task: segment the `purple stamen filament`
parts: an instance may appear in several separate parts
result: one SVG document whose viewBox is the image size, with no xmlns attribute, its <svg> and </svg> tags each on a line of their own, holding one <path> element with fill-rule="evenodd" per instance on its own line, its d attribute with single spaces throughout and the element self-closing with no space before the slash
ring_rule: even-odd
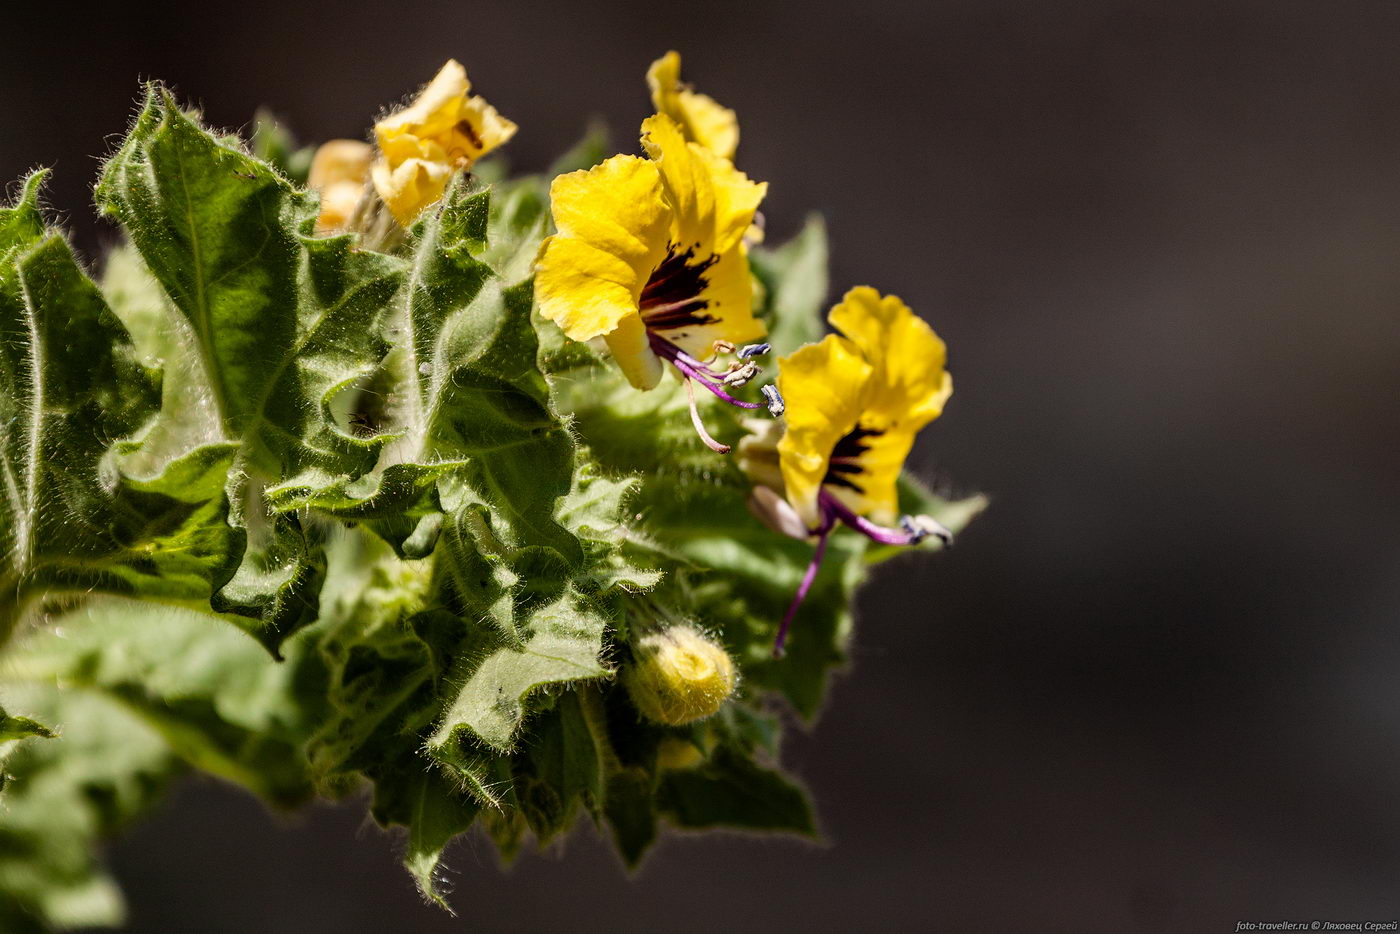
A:
<svg viewBox="0 0 1400 934">
<path fill-rule="evenodd" d="M 813 556 L 807 568 L 797 591 L 780 625 L 773 648 L 773 657 L 778 658 L 783 656 L 786 637 L 792 621 L 815 580 L 825 553 L 830 534 L 835 524 L 835 516 L 829 512 L 823 511 L 820 525 L 816 533 L 819 537 Z"/>
<path fill-rule="evenodd" d="M 710 448 L 718 453 L 726 454 L 731 451 L 731 447 L 715 440 L 706 429 L 698 411 L 694 388 L 696 382 L 721 400 L 741 408 L 754 409 L 762 407 L 760 403 L 747 402 L 731 396 L 716 380 L 722 381 L 728 373 L 717 372 L 709 365 L 684 352 L 675 344 L 653 331 L 649 331 L 648 335 L 651 348 L 661 359 L 669 361 L 681 374 L 687 390 L 691 420 L 702 441 Z M 711 361 L 718 358 L 718 354 Z"/>
<path fill-rule="evenodd" d="M 797 591 L 780 625 L 773 649 L 773 656 L 777 658 L 783 655 L 786 637 L 791 623 L 815 580 L 825 553 L 828 540 L 838 521 L 852 527 L 877 543 L 898 546 L 913 545 L 922 541 L 925 535 L 918 531 L 890 528 L 877 524 L 854 512 L 836 496 L 823 487 L 818 492 L 819 523 L 813 533 L 819 537 L 815 550 Z"/>
<path fill-rule="evenodd" d="M 701 364 L 698 368 L 694 362 L 688 362 L 678 355 L 670 360 L 684 376 L 699 383 L 717 397 L 730 404 L 747 409 L 756 409 L 761 407 L 759 403 L 752 403 L 737 399 L 730 395 L 720 386 L 711 381 L 712 372 Z"/>
<path fill-rule="evenodd" d="M 838 498 L 823 488 L 819 494 L 819 500 L 824 510 L 828 510 L 836 518 L 880 544 L 901 546 L 917 544 L 924 536 L 902 529 L 893 529 L 879 525 L 855 513 Z"/>
</svg>

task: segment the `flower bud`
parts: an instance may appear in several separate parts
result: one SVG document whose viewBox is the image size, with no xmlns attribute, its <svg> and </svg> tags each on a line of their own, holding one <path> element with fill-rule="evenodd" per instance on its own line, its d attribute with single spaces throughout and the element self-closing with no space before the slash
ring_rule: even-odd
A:
<svg viewBox="0 0 1400 934">
<path fill-rule="evenodd" d="M 784 432 L 784 424 L 776 419 L 744 419 L 742 424 L 747 433 L 740 441 L 737 448 L 738 466 L 754 484 L 769 487 L 779 493 L 783 493 L 783 482 L 777 445 Z"/>
<path fill-rule="evenodd" d="M 746 503 L 751 513 L 770 529 L 793 539 L 804 540 L 810 537 L 812 533 L 805 525 L 795 509 L 784 499 L 771 489 L 765 486 L 755 486 L 751 492 Z"/>
<path fill-rule="evenodd" d="M 733 662 L 723 648 L 688 624 L 678 624 L 649 633 L 641 638 L 634 647 L 634 661 L 623 671 L 623 682 L 635 706 L 649 719 L 666 725 L 681 726 L 716 713 L 734 690 L 736 680 Z"/>
<path fill-rule="evenodd" d="M 320 192 L 321 208 L 316 228 L 322 233 L 347 229 L 370 174 L 374 148 L 359 140 L 337 139 L 326 142 L 317 149 L 311 165 L 307 186 Z"/>
</svg>

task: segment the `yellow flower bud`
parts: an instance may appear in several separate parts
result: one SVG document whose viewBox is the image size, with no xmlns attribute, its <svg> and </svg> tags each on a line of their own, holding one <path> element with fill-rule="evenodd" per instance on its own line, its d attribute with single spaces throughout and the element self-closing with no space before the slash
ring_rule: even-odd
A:
<svg viewBox="0 0 1400 934">
<path fill-rule="evenodd" d="M 679 624 L 642 636 L 634 648 L 634 662 L 623 671 L 623 681 L 634 704 L 648 719 L 677 727 L 715 714 L 734 690 L 736 679 L 733 662 L 723 648 L 689 625 Z"/>
<path fill-rule="evenodd" d="M 365 142 L 347 139 L 335 139 L 325 143 L 318 148 L 313 159 L 307 185 L 321 194 L 321 208 L 317 223 L 317 230 L 324 233 L 346 229 L 353 215 L 369 177 L 374 148 Z"/>
<path fill-rule="evenodd" d="M 777 445 L 783 434 L 784 426 L 783 420 L 770 418 L 752 418 L 741 421 L 747 433 L 740 441 L 737 448 L 737 464 L 753 484 L 767 487 L 782 494 L 784 488 Z"/>
</svg>

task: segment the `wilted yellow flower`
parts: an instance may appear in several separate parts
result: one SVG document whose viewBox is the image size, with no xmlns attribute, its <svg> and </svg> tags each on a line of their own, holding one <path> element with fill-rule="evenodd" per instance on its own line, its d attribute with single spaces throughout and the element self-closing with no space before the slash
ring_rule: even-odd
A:
<svg viewBox="0 0 1400 934">
<path fill-rule="evenodd" d="M 374 150 L 370 145 L 362 141 L 346 139 L 335 139 L 322 144 L 314 155 L 308 178 L 308 187 L 319 192 L 321 205 L 317 223 L 317 231 L 330 232 L 345 229 L 351 220 L 369 177 Z"/>
<path fill-rule="evenodd" d="M 785 500 L 766 487 L 750 504 L 772 528 L 790 533 L 795 527 L 819 538 L 814 557 L 779 631 L 775 650 L 781 652 L 788 625 L 815 578 L 830 532 L 839 521 L 884 544 L 909 545 L 932 535 L 951 541 L 949 532 L 928 516 L 902 517 L 899 528 L 888 527 L 898 516 L 897 481 L 918 430 L 940 415 L 953 390 L 943 341 L 896 296 L 881 296 L 875 289 L 863 286 L 850 290 L 827 318 L 838 331 L 779 360 L 778 386 L 787 404 L 785 432 L 775 445 Z M 772 482 L 770 440 L 758 435 L 747 447 L 745 462 L 754 476 Z"/>
<path fill-rule="evenodd" d="M 463 65 L 450 59 L 408 107 L 376 123 L 375 134 L 381 156 L 371 169 L 374 186 L 399 223 L 407 227 L 421 211 L 441 198 L 455 170 L 469 168 L 474 161 L 509 140 L 517 130 L 516 124 L 503 117 L 481 97 L 470 95 L 470 85 Z"/>
<path fill-rule="evenodd" d="M 767 350 L 766 344 L 745 347 L 722 369 L 714 361 L 735 351 L 735 345 L 761 339 L 767 330 L 753 315 L 749 265 L 742 239 L 766 190 L 766 183 L 755 183 L 709 149 L 685 139 L 677 122 L 659 113 L 642 123 L 642 142 L 649 159 L 619 154 L 590 169 L 557 176 L 551 187 L 552 213 L 558 233 L 543 243 L 536 265 L 536 296 L 543 316 L 559 325 L 571 340 L 586 341 L 602 337 L 632 386 L 646 390 L 659 384 L 665 361 L 675 365 L 691 394 L 693 419 L 703 439 L 717 450 L 728 451 L 707 435 L 694 408 L 694 381 L 727 402 L 748 408 L 759 406 L 732 398 L 725 388 L 745 384 L 758 370 L 749 358 Z"/>
<path fill-rule="evenodd" d="M 681 59 L 679 53 L 669 50 L 665 55 L 653 62 L 646 73 L 654 108 L 675 120 L 688 140 L 698 143 L 722 158 L 733 159 L 739 140 L 738 122 L 734 110 L 724 107 L 708 96 L 694 91 L 680 80 Z"/>
<path fill-rule="evenodd" d="M 633 648 L 634 660 L 623 671 L 623 682 L 634 704 L 643 715 L 656 722 L 674 726 L 683 725 L 715 714 L 734 690 L 736 679 L 733 662 L 723 648 L 690 625 L 678 624 L 644 635 Z"/>
</svg>

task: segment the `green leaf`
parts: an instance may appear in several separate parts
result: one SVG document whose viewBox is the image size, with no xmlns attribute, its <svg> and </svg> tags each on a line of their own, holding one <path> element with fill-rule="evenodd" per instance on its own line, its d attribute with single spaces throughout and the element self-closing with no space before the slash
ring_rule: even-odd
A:
<svg viewBox="0 0 1400 934">
<path fill-rule="evenodd" d="M 9 629 L 31 595 L 44 592 L 145 594 L 156 600 L 206 605 L 211 591 L 229 578 L 235 543 L 226 531 L 221 485 L 208 482 L 228 471 L 228 450 L 206 446 L 153 477 L 133 480 L 119 476 L 112 462 L 112 442 L 136 431 L 154 410 L 156 382 L 141 363 L 124 327 L 77 264 L 62 237 L 45 231 L 36 205 L 42 173 L 29 178 L 15 207 L 0 209 L 0 430 L 0 540 L 9 559 L 0 581 L 8 603 L 0 614 L 0 636 Z"/>
<path fill-rule="evenodd" d="M 39 713 L 61 731 L 61 737 L 49 742 L 20 744 L 4 763 L 12 777 L 0 802 L 0 919 L 6 931 L 42 931 L 122 923 L 124 912 L 121 894 L 97 857 L 97 843 L 150 809 L 182 767 L 156 730 L 105 697 L 42 685 L 3 685 L 6 699 Z"/>
<path fill-rule="evenodd" d="M 543 844 L 572 826 L 580 803 L 594 811 L 605 799 L 605 782 L 611 752 L 605 735 L 596 735 L 583 708 L 579 690 L 562 693 L 553 709 L 542 715 L 534 725 L 522 756 L 528 768 L 515 784 L 526 816 L 539 842 Z"/>
<path fill-rule="evenodd" d="M 658 830 L 656 809 L 653 798 L 653 781 L 641 768 L 629 768 L 612 775 L 608 784 L 605 811 L 606 821 L 625 864 L 630 869 L 637 868 L 656 839 Z"/>
<path fill-rule="evenodd" d="M 430 563 L 399 559 L 380 539 L 348 530 L 333 537 L 328 550 L 329 568 L 322 600 L 322 620 L 306 632 L 328 674 L 324 688 L 330 711 L 307 742 L 307 753 L 318 780 L 378 763 L 380 746 L 397 751 L 405 736 L 411 737 L 406 755 L 418 760 L 413 730 L 424 727 L 436 716 L 435 679 L 445 676 L 446 661 L 437 658 L 424 636 L 434 625 L 445 627 L 449 635 L 437 637 L 454 649 L 462 637 L 463 625 L 450 615 L 441 614 L 422 619 L 424 630 L 413 625 L 421 617 L 431 580 Z"/>
<path fill-rule="evenodd" d="M 766 323 L 769 330 L 768 339 L 777 355 L 786 355 L 804 344 L 819 341 L 825 332 L 825 314 L 827 310 L 828 276 L 827 271 L 828 249 L 824 223 L 820 215 L 809 215 L 802 232 L 778 249 L 756 248 L 750 252 L 751 268 L 764 287 L 763 299 L 755 313 Z"/>
<path fill-rule="evenodd" d="M 670 771 L 663 774 L 657 792 L 657 807 L 670 823 L 685 829 L 703 829 L 720 827 L 758 831 L 786 832 L 815 837 L 817 830 L 810 802 L 802 788 L 774 770 L 765 768 L 723 746 L 708 762 L 694 769 Z"/>
<path fill-rule="evenodd" d="M 458 733 L 441 745 L 430 749 L 431 756 L 445 774 L 454 781 L 457 788 L 485 808 L 493 809 L 495 814 L 505 814 L 519 807 L 514 795 L 514 782 L 510 772 L 510 757 L 482 752 L 467 736 Z"/>
<path fill-rule="evenodd" d="M 52 738 L 56 735 L 52 730 L 37 721 L 27 717 L 10 715 L 0 706 L 0 743 L 24 739 L 29 737 Z"/>
<path fill-rule="evenodd" d="M 535 728 L 528 754 L 534 767 L 534 774 L 558 790 L 566 801 L 575 797 L 589 796 L 594 802 L 604 799 L 604 778 L 608 751 L 600 745 L 583 710 L 579 692 L 570 691 L 561 695 L 551 717 L 544 720 Z"/>
<path fill-rule="evenodd" d="M 375 819 L 383 826 L 398 824 L 408 828 L 403 861 L 423 896 L 450 913 L 454 913 L 446 899 L 446 892 L 441 880 L 441 855 L 451 839 L 470 828 L 481 810 L 476 801 L 451 784 L 441 772 L 411 760 L 407 766 L 392 775 L 381 775 L 376 779 L 375 797 L 372 809 Z"/>
<path fill-rule="evenodd" d="M 592 557 L 611 557 L 606 549 L 586 550 L 577 531 L 562 524 L 561 501 L 575 489 L 578 455 L 565 424 L 552 410 L 548 386 L 537 364 L 539 345 L 531 320 L 532 282 L 505 287 L 484 259 L 491 196 L 459 177 L 447 192 L 441 210 L 423 224 L 415 244 L 403 327 L 406 356 L 397 366 L 413 386 L 403 419 L 405 437 L 387 452 L 397 462 L 428 470 L 447 461 L 460 465 L 437 482 L 445 516 L 438 548 L 452 596 L 467 617 L 492 621 L 458 665 L 460 690 L 428 745 L 440 761 L 450 761 L 470 779 L 472 755 L 461 748 L 479 742 L 498 753 L 509 751 L 528 710 L 528 697 L 541 687 L 607 676 L 609 670 L 599 662 L 608 616 L 586 593 L 603 589 L 591 572 Z M 592 515 L 581 503 L 573 504 L 571 518 Z"/>
<path fill-rule="evenodd" d="M 611 671 L 599 661 L 607 619 L 574 592 L 567 592 L 551 604 L 533 610 L 523 628 L 524 643 L 520 648 L 502 647 L 475 664 L 437 732 L 429 740 L 434 750 L 451 744 L 457 732 L 465 730 L 491 748 L 505 753 L 513 748 L 516 732 L 526 716 L 526 697 L 539 688 L 610 676 Z"/>
<path fill-rule="evenodd" d="M 152 430 L 163 451 L 217 441 L 237 446 L 228 486 L 232 525 L 247 536 L 249 546 L 235 577 L 214 600 L 214 608 L 247 616 L 246 627 L 274 650 L 286 635 L 313 618 L 320 570 L 314 544 L 295 516 L 269 518 L 262 494 L 263 487 L 301 490 L 342 482 L 370 472 L 388 436 L 361 438 L 336 422 L 334 398 L 374 371 L 387 348 L 380 326 L 403 275 L 400 261 L 353 248 L 353 237 L 314 238 L 315 199 L 227 139 L 213 136 L 180 110 L 166 90 L 153 86 L 127 140 L 106 165 L 96 191 L 99 207 L 121 222 L 175 311 L 169 328 L 181 337 L 183 370 L 193 375 L 205 416 L 201 425 L 175 440 Z M 162 413 L 178 419 L 176 400 L 167 399 Z"/>
<path fill-rule="evenodd" d="M 312 791 L 301 749 L 311 725 L 321 716 L 321 699 L 307 689 L 308 664 L 315 668 L 299 646 L 293 659 L 280 665 L 245 638 L 208 615 L 173 609 L 157 609 L 136 601 L 110 598 L 92 601 L 61 619 L 59 633 L 39 633 L 8 653 L 5 680 L 59 687 L 67 694 L 88 693 L 116 705 L 159 734 L 173 753 L 194 767 L 242 785 L 267 800 L 287 807 L 304 801 Z"/>
</svg>

